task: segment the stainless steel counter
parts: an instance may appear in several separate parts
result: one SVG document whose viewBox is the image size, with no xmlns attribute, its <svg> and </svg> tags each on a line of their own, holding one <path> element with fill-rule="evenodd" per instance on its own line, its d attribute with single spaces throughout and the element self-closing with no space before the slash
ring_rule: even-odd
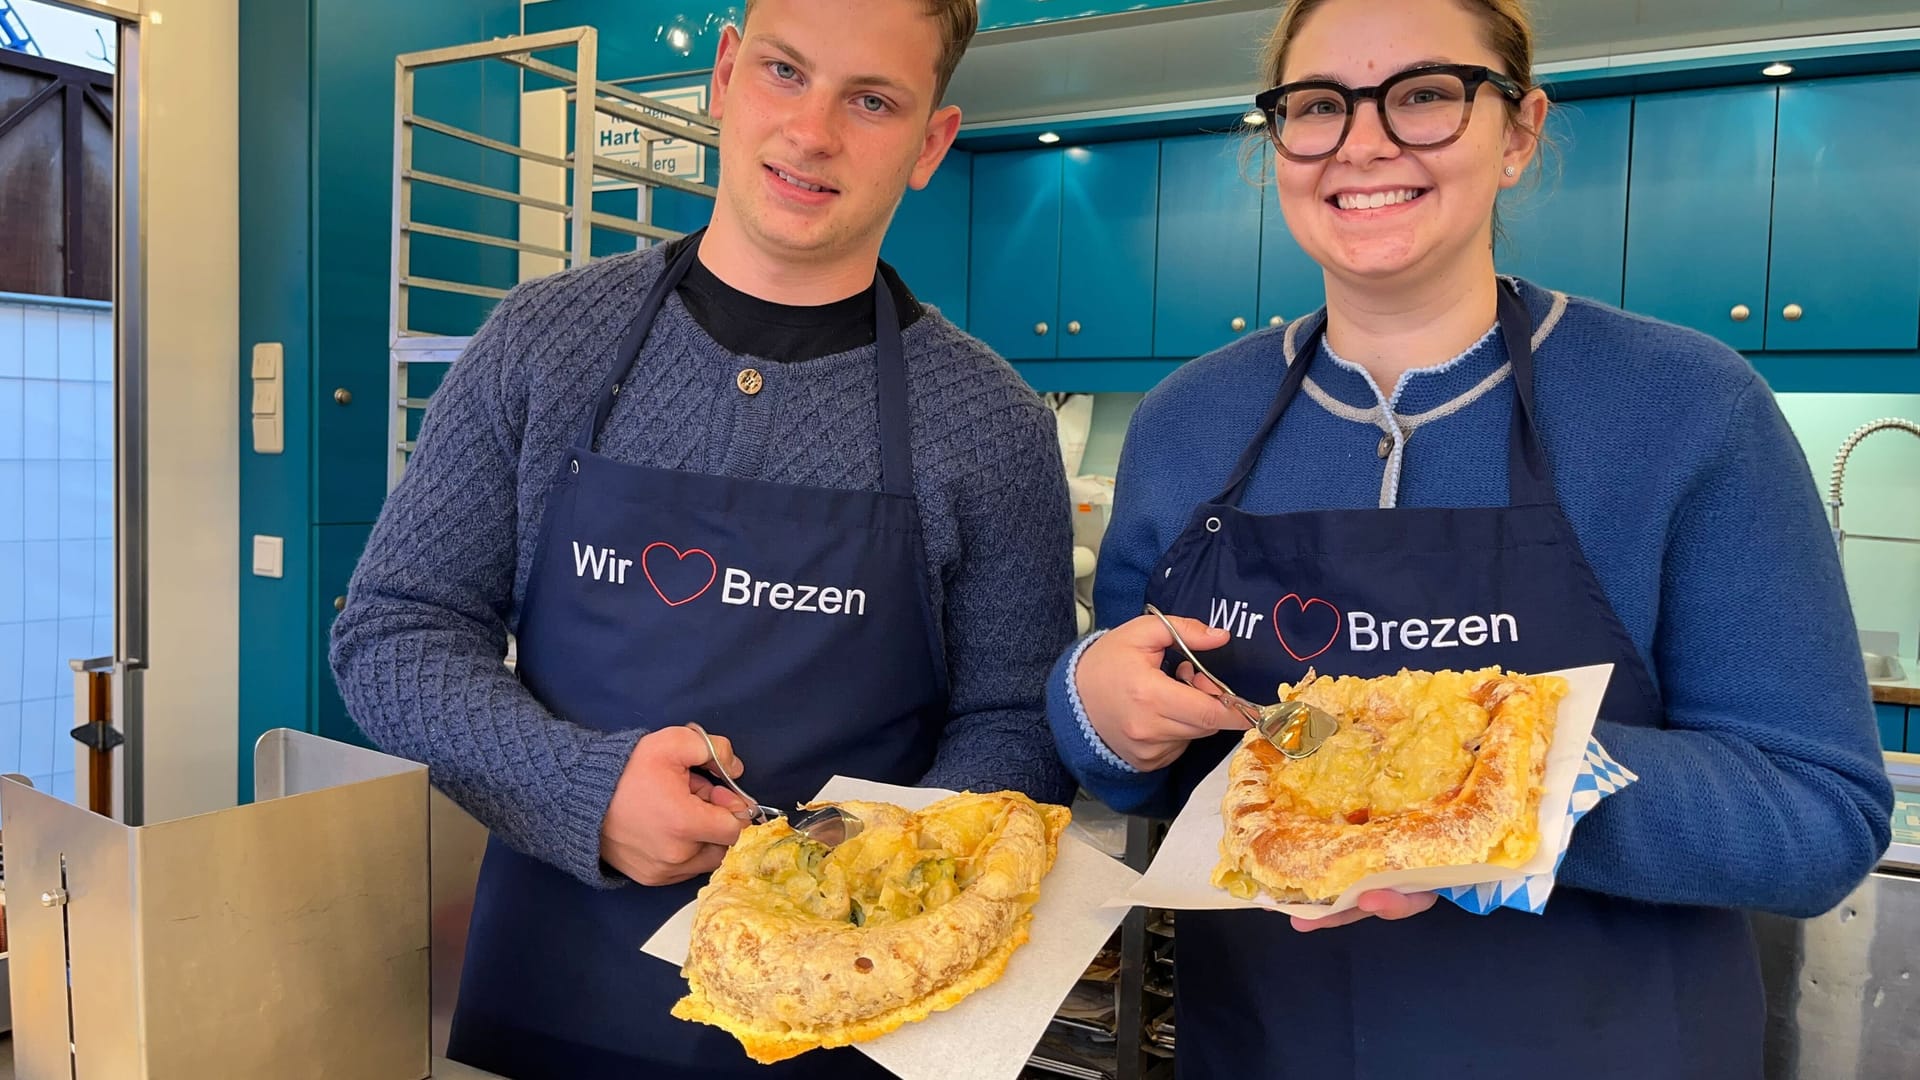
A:
<svg viewBox="0 0 1920 1080">
<path fill-rule="evenodd" d="M 436 1058 L 433 1064 L 432 1080 L 501 1080 L 493 1074 L 459 1064 Z M 13 1061 L 13 1046 L 10 1036 L 0 1035 L 0 1080 L 15 1080 Z"/>
</svg>

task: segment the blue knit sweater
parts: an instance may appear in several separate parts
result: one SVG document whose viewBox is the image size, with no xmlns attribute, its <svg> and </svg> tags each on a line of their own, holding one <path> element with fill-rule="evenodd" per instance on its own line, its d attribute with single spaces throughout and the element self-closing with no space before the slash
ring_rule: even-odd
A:
<svg viewBox="0 0 1920 1080">
<path fill-rule="evenodd" d="M 1576 887 L 1640 901 L 1757 909 L 1806 916 L 1830 909 L 1871 869 L 1890 840 L 1891 789 L 1883 767 L 1851 610 L 1808 464 L 1766 386 L 1740 356 L 1702 334 L 1520 284 L 1535 324 L 1538 421 L 1560 501 L 1607 596 L 1652 674 L 1667 707 L 1664 728 L 1631 727 L 1600 718 L 1594 736 L 1641 781 L 1605 801 L 1579 824 L 1559 880 Z M 1446 365 L 1409 372 L 1389 394 L 1321 345 L 1308 378 L 1246 488 L 1242 509 L 1265 514 L 1328 508 L 1485 506 L 1505 504 L 1512 385 L 1498 328 Z M 1140 613 L 1149 572 L 1185 525 L 1194 504 L 1217 494 L 1275 395 L 1303 324 L 1254 334 L 1183 367 L 1148 395 L 1133 417 L 1119 465 L 1116 507 L 1096 571 L 1096 626 L 1112 627 Z M 1049 687 L 1049 717 L 1067 765 L 1089 790 L 1117 809 L 1170 815 L 1186 797 L 1165 771 L 1141 774 L 1114 756 L 1087 724 L 1070 677 L 1085 640 L 1057 664 Z"/>
<path fill-rule="evenodd" d="M 500 303 L 436 392 L 405 476 L 384 504 L 333 630 L 331 664 L 350 714 L 376 746 L 430 765 L 433 782 L 507 843 L 594 885 L 614 885 L 599 864 L 599 834 L 612 792 L 635 743 L 648 729 L 682 722 L 669 712 L 625 731 L 601 732 L 560 720 L 543 708 L 502 663 L 509 631 L 519 617 L 552 476 L 592 409 L 635 310 L 663 267 L 657 248 L 521 285 Z M 1046 672 L 1073 635 L 1070 503 L 1052 414 L 1005 363 L 931 308 L 902 334 L 908 378 L 914 489 L 926 552 L 925 578 L 942 631 L 950 680 L 950 716 L 925 786 L 1023 791 L 1038 799 L 1066 803 L 1074 787 L 1055 755 L 1042 711 Z M 729 353 L 702 330 L 676 296 L 667 302 L 600 438 L 599 451 L 617 461 L 771 482 L 853 490 L 879 490 L 880 464 L 874 346 L 798 363 L 758 364 L 765 386 L 751 397 L 737 391 L 734 377 L 752 359 Z"/>
</svg>

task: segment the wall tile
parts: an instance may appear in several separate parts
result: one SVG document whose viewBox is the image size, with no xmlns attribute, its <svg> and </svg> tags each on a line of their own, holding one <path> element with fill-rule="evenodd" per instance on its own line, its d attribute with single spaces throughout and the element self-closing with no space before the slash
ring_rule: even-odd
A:
<svg viewBox="0 0 1920 1080">
<path fill-rule="evenodd" d="M 0 703 L 16 703 L 22 699 L 22 672 L 24 660 L 24 624 L 0 622 Z"/>
<path fill-rule="evenodd" d="M 25 545 L 20 542 L 0 541 L 0 623 L 19 622 L 25 619 L 24 573 Z"/>
<path fill-rule="evenodd" d="M 40 461 L 28 461 L 23 464 L 23 538 L 30 541 L 57 539 L 59 531 L 59 463 L 52 460 Z"/>
<path fill-rule="evenodd" d="M 95 378 L 94 357 L 94 324 L 99 315 L 92 311 L 76 310 L 62 310 L 57 313 L 57 335 L 59 354 L 59 378 L 73 381 L 90 382 Z"/>
<path fill-rule="evenodd" d="M 94 394 L 94 436 L 95 440 L 94 455 L 97 459 L 109 460 L 113 458 L 115 394 L 111 383 L 96 383 L 93 388 Z"/>
<path fill-rule="evenodd" d="M 89 659 L 93 657 L 93 619 L 90 614 L 82 617 L 68 618 L 63 617 L 59 622 L 58 644 L 60 660 L 64 664 L 76 659 Z M 69 667 L 65 684 L 67 694 L 71 695 L 73 678 Z"/>
<path fill-rule="evenodd" d="M 115 607 L 115 590 L 114 546 L 112 539 L 100 539 L 93 541 L 94 615 L 111 617 Z"/>
<path fill-rule="evenodd" d="M 0 702 L 0 772 L 19 773 L 19 759 L 21 731 L 21 705 L 17 702 Z"/>
<path fill-rule="evenodd" d="M 68 802 L 75 802 L 75 773 L 71 771 L 55 772 L 51 778 L 50 792 L 56 797 Z"/>
<path fill-rule="evenodd" d="M 92 621 L 92 646 L 89 652 L 91 656 L 98 657 L 115 655 L 115 620 L 111 614 L 96 616 Z"/>
<path fill-rule="evenodd" d="M 95 483 L 97 472 L 96 463 L 90 460 L 72 460 L 59 462 L 59 538 L 67 540 L 92 539 L 96 533 L 98 514 L 96 505 L 97 491 Z"/>
<path fill-rule="evenodd" d="M 111 539 L 114 529 L 114 461 L 96 462 L 94 482 L 96 518 L 94 528 L 94 537 Z"/>
<path fill-rule="evenodd" d="M 25 463 L 18 461 L 0 461 L 0 542 L 25 540 L 25 503 L 24 499 Z"/>
<path fill-rule="evenodd" d="M 25 379 L 8 376 L 0 376 L 0 461 L 23 459 L 25 440 L 24 388 Z"/>
<path fill-rule="evenodd" d="M 0 304 L 0 377 L 24 377 L 24 309 L 16 305 Z"/>
<path fill-rule="evenodd" d="M 56 541 L 29 541 L 24 544 L 23 610 L 26 621 L 52 619 L 58 617 L 59 576 L 59 547 Z"/>
<path fill-rule="evenodd" d="M 97 456 L 95 435 L 94 386 L 91 382 L 62 381 L 57 388 L 58 410 L 58 455 L 64 460 L 91 460 Z"/>
<path fill-rule="evenodd" d="M 23 309 L 24 347 L 23 373 L 27 378 L 51 380 L 58 377 L 58 320 L 56 310 L 42 307 L 28 307 Z"/>
<path fill-rule="evenodd" d="M 89 620 L 95 615 L 94 598 L 95 559 L 92 540 L 59 542 L 59 618 Z"/>
<path fill-rule="evenodd" d="M 21 707 L 19 752 L 20 760 L 19 771 L 35 778 L 35 787 L 43 787 L 41 777 L 50 777 L 53 770 L 54 722 L 58 706 L 53 698 L 25 701 Z"/>
<path fill-rule="evenodd" d="M 59 449 L 58 437 L 58 383 L 52 380 L 28 379 L 23 381 L 22 457 L 31 460 L 51 460 L 57 458 Z"/>
<path fill-rule="evenodd" d="M 51 699 L 67 685 L 70 672 L 59 657 L 58 624 L 56 620 L 29 621 L 24 624 L 24 644 L 22 666 L 21 700 Z"/>
<path fill-rule="evenodd" d="M 110 383 L 113 378 L 114 343 L 113 338 L 113 320 L 111 312 L 104 312 L 96 316 L 93 327 L 94 338 L 93 349 L 94 370 L 93 377 L 97 382 Z"/>
</svg>

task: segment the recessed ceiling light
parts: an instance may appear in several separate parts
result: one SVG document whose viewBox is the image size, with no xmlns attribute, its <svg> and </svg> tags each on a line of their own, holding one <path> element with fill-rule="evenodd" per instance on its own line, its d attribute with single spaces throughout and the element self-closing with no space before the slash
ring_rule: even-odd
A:
<svg viewBox="0 0 1920 1080">
<path fill-rule="evenodd" d="M 1060 141 L 1060 137 L 1056 132 L 1049 131 L 1039 134 L 1038 139 L 1041 143 L 1050 144 Z"/>
<path fill-rule="evenodd" d="M 1783 77 L 1792 73 L 1794 69 L 1791 65 L 1780 62 L 1775 62 L 1762 69 L 1762 74 L 1769 77 Z"/>
<path fill-rule="evenodd" d="M 1243 115 L 1242 120 L 1243 124 L 1247 126 L 1260 126 L 1266 123 L 1266 119 L 1265 114 L 1256 108 Z"/>
</svg>

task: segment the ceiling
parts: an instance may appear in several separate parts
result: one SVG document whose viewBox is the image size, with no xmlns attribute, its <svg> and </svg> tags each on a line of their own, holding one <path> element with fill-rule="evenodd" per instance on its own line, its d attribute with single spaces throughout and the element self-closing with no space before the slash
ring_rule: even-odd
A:
<svg viewBox="0 0 1920 1080">
<path fill-rule="evenodd" d="M 1273 0 L 1213 0 L 1207 3 L 980 34 L 950 85 L 949 100 L 961 105 L 967 125 L 1225 98 L 1249 98 L 1256 89 L 1259 50 L 1280 9 Z M 1920 0 L 1533 0 L 1538 36 L 1536 62 L 1546 64 L 1671 49 L 1903 28 L 1920 28 Z"/>
</svg>

